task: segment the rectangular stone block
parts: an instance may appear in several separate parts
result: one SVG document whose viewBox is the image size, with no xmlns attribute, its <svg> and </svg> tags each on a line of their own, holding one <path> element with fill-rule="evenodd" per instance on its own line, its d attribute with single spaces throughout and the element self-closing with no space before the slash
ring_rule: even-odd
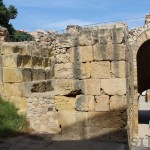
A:
<svg viewBox="0 0 150 150">
<path fill-rule="evenodd" d="M 44 68 L 49 67 L 51 66 L 51 59 L 48 57 L 44 57 L 43 60 L 43 67 L 46 67 Z"/>
<path fill-rule="evenodd" d="M 2 46 L 1 54 L 4 54 L 2 55 L 6 54 L 10 54 L 17 53 L 24 54 L 26 51 L 26 49 L 25 45 L 18 44 L 14 43 L 3 43 Z"/>
<path fill-rule="evenodd" d="M 146 101 L 146 102 L 150 102 L 150 90 L 147 90 L 146 93 L 146 99 L 145 97 Z"/>
<path fill-rule="evenodd" d="M 126 31 L 125 27 L 126 29 L 125 25 L 124 27 L 120 27 L 112 29 L 111 34 L 112 32 L 112 39 L 113 43 L 118 44 L 122 43 L 125 39 L 125 29 Z"/>
<path fill-rule="evenodd" d="M 90 95 L 85 95 L 87 96 L 83 95 L 77 95 L 76 98 L 76 110 L 79 111 L 89 111 L 94 110 L 94 96 Z"/>
<path fill-rule="evenodd" d="M 46 78 L 46 74 L 44 69 L 32 69 L 32 79 L 33 81 L 40 80 L 45 80 Z"/>
<path fill-rule="evenodd" d="M 71 110 L 69 111 L 74 110 L 75 110 L 75 108 L 76 98 L 69 97 L 63 96 L 55 96 L 55 106 L 56 110 L 60 111 L 65 110 Z"/>
<path fill-rule="evenodd" d="M 79 93 L 81 93 L 82 82 L 78 80 L 68 79 L 56 79 L 55 84 L 55 95 L 75 95 Z"/>
<path fill-rule="evenodd" d="M 122 95 L 124 96 L 116 95 L 114 97 L 113 95 L 110 99 L 110 109 L 111 111 L 115 110 L 119 110 L 117 111 L 122 110 L 128 109 L 127 108 L 127 103 L 126 96 Z"/>
<path fill-rule="evenodd" d="M 26 69 L 16 68 L 12 69 L 8 68 L 4 68 L 3 71 L 3 81 L 6 83 L 25 82 L 31 81 L 31 69 L 24 68 Z"/>
<path fill-rule="evenodd" d="M 107 128 L 122 128 L 126 126 L 127 120 L 125 120 L 123 119 L 127 117 L 127 114 L 119 112 L 89 112 L 87 113 L 86 114 L 86 122 L 84 124 L 85 126 L 92 127 Z"/>
<path fill-rule="evenodd" d="M 110 78 L 110 62 L 108 61 L 104 61 L 100 62 L 92 62 L 91 65 L 91 77 L 94 78 Z"/>
<path fill-rule="evenodd" d="M 111 134 L 112 129 L 111 128 L 107 128 L 95 127 L 84 127 L 84 134 L 83 135 L 84 139 L 88 139 L 88 140 L 92 139 L 104 141 L 106 140 L 110 140 Z"/>
<path fill-rule="evenodd" d="M 59 63 L 69 63 L 70 61 L 73 62 L 74 61 L 72 57 L 72 61 L 70 60 L 71 58 L 70 59 L 70 54 L 66 53 L 67 54 L 60 54 L 56 55 L 56 62 Z M 72 52 L 72 54 L 73 54 L 73 53 Z"/>
<path fill-rule="evenodd" d="M 62 64 L 55 64 L 55 78 L 65 79 L 66 78 L 73 78 L 74 74 L 74 69 L 73 71 L 74 68 L 72 67 L 74 67 L 72 63 L 64 63 L 66 64 L 60 63 Z"/>
<path fill-rule="evenodd" d="M 31 57 L 32 56 L 27 55 L 13 54 L 6 54 L 8 55 L 4 55 L 3 58 L 3 66 L 6 67 L 11 68 L 22 67 L 27 68 L 28 66 L 28 68 L 32 66 Z"/>
<path fill-rule="evenodd" d="M 83 79 L 90 78 L 91 74 L 91 63 L 87 62 L 88 63 L 76 63 L 73 65 L 74 73 L 74 78 L 79 79 Z"/>
<path fill-rule="evenodd" d="M 109 79 L 101 79 L 101 87 L 104 91 L 106 94 L 111 95 L 122 95 L 126 94 L 126 79 L 124 78 L 113 78 Z"/>
<path fill-rule="evenodd" d="M 84 81 L 83 79 L 82 86 L 82 90 L 85 95 L 100 95 L 100 91 L 101 87 L 100 79 L 85 79 Z"/>
<path fill-rule="evenodd" d="M 8 83 L 4 83 L 3 86 L 3 95 L 7 96 L 8 97 L 14 96 L 17 97 L 21 97 L 20 83 L 11 83 L 13 84 Z"/>
<path fill-rule="evenodd" d="M 11 97 L 10 101 L 14 103 L 17 108 L 18 108 L 20 113 L 26 113 L 27 111 L 27 98 L 23 97 L 19 97 L 11 96 Z"/>
<path fill-rule="evenodd" d="M 125 78 L 126 72 L 126 66 L 125 61 L 112 61 L 111 64 L 111 71 L 114 77 L 123 78 Z"/>
<path fill-rule="evenodd" d="M 71 62 L 76 63 L 77 61 L 84 62 L 89 62 L 93 61 L 93 47 L 91 46 L 78 46 L 80 47 L 76 47 L 70 48 L 70 52 L 69 50 L 70 54 L 70 58 Z"/>
<path fill-rule="evenodd" d="M 43 57 L 33 56 L 32 59 L 32 66 L 35 68 L 39 68 L 43 67 Z"/>
<path fill-rule="evenodd" d="M 104 45 L 96 44 L 93 46 L 93 50 L 94 60 L 115 60 L 113 61 L 118 60 L 125 60 L 125 52 L 126 46 L 123 44 L 115 44 L 115 45 L 108 43 L 110 44 Z"/>
<path fill-rule="evenodd" d="M 95 110 L 96 112 L 101 111 L 109 111 L 110 107 L 110 105 L 109 96 L 107 95 L 103 95 L 99 96 L 95 96 Z"/>
</svg>

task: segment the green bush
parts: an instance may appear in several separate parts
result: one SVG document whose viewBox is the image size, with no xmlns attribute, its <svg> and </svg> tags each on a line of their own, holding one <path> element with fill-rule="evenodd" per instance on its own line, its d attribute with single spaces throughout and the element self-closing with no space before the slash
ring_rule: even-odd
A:
<svg viewBox="0 0 150 150">
<path fill-rule="evenodd" d="M 34 37 L 26 32 L 20 31 L 17 31 L 13 32 L 13 33 L 10 37 L 10 41 L 15 42 L 28 41 L 34 41 Z"/>
<path fill-rule="evenodd" d="M 13 105 L 15 104 L 2 100 L 2 98 L 0 98 L 0 137 L 7 137 L 16 135 L 24 132 L 27 128 L 27 122 L 26 117 L 27 116 L 23 115 L 18 114 L 18 109 Z"/>
</svg>

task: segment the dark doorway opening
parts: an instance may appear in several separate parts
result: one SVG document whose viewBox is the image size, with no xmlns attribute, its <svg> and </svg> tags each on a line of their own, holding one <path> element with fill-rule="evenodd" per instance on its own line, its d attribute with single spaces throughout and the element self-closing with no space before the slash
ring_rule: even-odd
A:
<svg viewBox="0 0 150 150">
<path fill-rule="evenodd" d="M 146 89 L 150 89 L 150 40 L 149 40 L 145 42 L 144 42 L 139 49 L 137 55 L 137 71 L 138 87 L 138 91 L 141 95 L 143 93 L 141 92 L 148 90 Z"/>
</svg>

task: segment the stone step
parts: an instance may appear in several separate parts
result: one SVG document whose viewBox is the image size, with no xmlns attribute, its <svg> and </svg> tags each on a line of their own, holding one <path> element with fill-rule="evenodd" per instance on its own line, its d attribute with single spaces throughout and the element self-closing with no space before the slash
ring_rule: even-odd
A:
<svg viewBox="0 0 150 150">
<path fill-rule="evenodd" d="M 53 91 L 54 89 L 54 80 L 43 80 L 39 81 L 35 81 L 22 83 L 22 84 L 21 88 L 22 86 L 21 92 L 22 90 L 22 96 L 29 97 L 30 97 L 32 93 L 38 93 L 42 94 L 41 93 L 45 94 L 45 92 Z"/>
<path fill-rule="evenodd" d="M 2 55 L 1 58 L 2 65 L 3 67 L 14 68 L 20 68 L 18 67 L 25 68 L 43 68 L 50 67 L 51 63 L 51 61 L 49 57 L 32 56 L 30 55 L 24 55 L 16 53 L 12 54 L 10 54 Z"/>
<path fill-rule="evenodd" d="M 50 57 L 50 55 L 48 49 L 45 49 L 37 47 L 37 44 L 34 42 L 30 43 L 20 42 L 3 42 L 2 45 L 1 54 L 3 55 L 7 54 L 11 54 L 16 53 L 24 55 L 37 56 L 46 57 Z"/>
<path fill-rule="evenodd" d="M 48 68 L 42 69 L 38 68 L 40 69 L 23 68 L 12 68 L 4 67 L 1 71 L 1 77 L 3 82 L 6 83 L 16 83 L 27 82 L 34 81 L 43 80 L 47 80 L 51 78 L 53 76 L 52 69 L 47 67 Z"/>
</svg>

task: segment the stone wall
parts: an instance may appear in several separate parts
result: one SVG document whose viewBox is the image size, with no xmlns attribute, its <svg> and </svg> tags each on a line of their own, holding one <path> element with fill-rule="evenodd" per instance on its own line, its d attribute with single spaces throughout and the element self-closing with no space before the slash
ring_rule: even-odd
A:
<svg viewBox="0 0 150 150">
<path fill-rule="evenodd" d="M 0 27 L 0 42 L 8 41 L 9 37 L 9 33 L 8 33 L 7 29 L 1 26 Z"/>
<path fill-rule="evenodd" d="M 128 109 L 128 103 L 132 100 L 133 96 L 132 84 L 132 54 L 127 40 L 128 36 L 127 27 L 123 24 L 113 24 L 115 25 L 110 25 L 88 28 L 82 28 L 77 26 L 73 27 L 68 27 L 67 33 L 62 35 L 58 35 L 56 39 L 56 48 L 55 53 L 56 57 L 55 72 L 55 108 L 58 112 L 58 118 L 61 129 L 61 134 L 56 138 L 65 139 L 95 139 L 104 140 L 127 141 L 127 127 L 128 129 L 127 119 L 131 113 Z"/>
<path fill-rule="evenodd" d="M 1 87 L 0 85 L 1 96 L 15 103 L 18 108 L 20 108 L 20 112 L 26 113 L 31 127 L 37 132 L 42 133 L 54 134 L 53 138 L 57 140 L 75 140 L 96 139 L 102 141 L 108 141 L 127 142 L 132 137 L 134 124 L 132 114 L 133 116 L 133 60 L 132 55 L 133 55 L 128 42 L 128 31 L 127 26 L 121 23 L 116 24 L 84 28 L 77 26 L 68 26 L 66 34 L 57 34 L 53 32 L 38 32 L 35 42 L 24 42 L 17 43 L 3 42 L 1 46 L 0 75 Z"/>
</svg>

